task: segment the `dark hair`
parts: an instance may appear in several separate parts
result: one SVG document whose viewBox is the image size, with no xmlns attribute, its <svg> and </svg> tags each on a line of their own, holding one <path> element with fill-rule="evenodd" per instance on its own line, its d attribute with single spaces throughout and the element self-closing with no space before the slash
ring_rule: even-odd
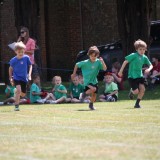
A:
<svg viewBox="0 0 160 160">
<path fill-rule="evenodd" d="M 94 53 L 96 56 L 99 56 L 100 53 L 98 48 L 95 46 L 91 46 L 88 51 L 87 55 L 89 56 Z"/>
<path fill-rule="evenodd" d="M 24 30 L 22 31 L 26 32 L 26 36 L 23 38 L 22 36 L 22 39 L 21 39 L 24 44 L 26 44 L 30 36 L 29 35 L 29 29 L 28 28 L 23 26 L 23 28 L 22 26 L 20 30 Z"/>
<path fill-rule="evenodd" d="M 40 75 L 38 74 L 36 74 L 32 76 L 32 80 L 34 80 L 38 77 L 40 77 Z"/>
</svg>

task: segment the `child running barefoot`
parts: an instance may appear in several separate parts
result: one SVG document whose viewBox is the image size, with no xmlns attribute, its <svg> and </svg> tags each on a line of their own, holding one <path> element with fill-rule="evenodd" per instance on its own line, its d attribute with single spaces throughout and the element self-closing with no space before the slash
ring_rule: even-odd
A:
<svg viewBox="0 0 160 160">
<path fill-rule="evenodd" d="M 24 55 L 25 50 L 26 46 L 22 43 L 24 42 L 17 42 L 15 45 L 15 52 L 17 55 L 13 58 L 10 60 L 9 75 L 10 82 L 13 86 L 15 83 L 16 88 L 15 101 L 15 111 L 19 111 L 20 96 L 25 97 L 26 93 L 26 87 L 28 80 L 31 80 L 32 66 L 29 57 L 26 55 Z M 28 72 L 29 69 L 29 74 Z"/>
<path fill-rule="evenodd" d="M 143 65 L 145 64 L 149 66 L 150 67 L 146 69 L 145 72 L 147 74 L 151 71 L 153 67 L 147 56 L 146 57 L 145 52 L 147 49 L 147 44 L 143 41 L 139 39 L 140 40 L 135 41 L 134 45 L 135 49 L 137 52 L 131 54 L 125 57 L 126 60 L 124 61 L 120 70 L 118 74 L 120 76 L 122 76 L 123 71 L 126 65 L 129 63 L 128 78 L 131 88 L 129 95 L 129 98 L 132 99 L 134 98 L 132 97 L 136 94 L 138 95 L 137 98 L 136 102 L 134 106 L 134 108 L 141 108 L 140 104 L 139 104 L 144 95 L 145 91 L 144 80 L 142 70 Z"/>
<path fill-rule="evenodd" d="M 85 87 L 84 91 L 82 95 L 82 102 L 86 96 L 87 95 L 91 94 L 91 102 L 89 103 L 89 107 L 91 110 L 95 110 L 94 105 L 93 107 L 93 102 L 97 101 L 96 100 L 96 95 L 98 91 L 98 85 L 97 76 L 100 70 L 104 70 L 104 72 L 107 68 L 102 58 L 100 58 L 98 59 L 100 53 L 97 47 L 96 46 L 92 46 L 91 48 L 90 46 L 88 53 L 89 59 L 87 60 L 82 61 L 77 63 L 76 64 L 74 68 L 73 74 L 71 75 L 71 79 L 74 79 L 75 76 L 78 68 L 81 68 L 84 81 L 84 87 Z"/>
<path fill-rule="evenodd" d="M 104 94 L 99 96 L 101 102 L 113 102 L 117 101 L 118 97 L 118 88 L 117 84 L 112 81 L 114 81 L 114 77 L 113 77 L 112 73 L 107 73 L 104 78 L 105 84 L 105 89 Z"/>
<path fill-rule="evenodd" d="M 34 75 L 33 78 L 33 82 L 30 89 L 30 99 L 31 103 L 40 103 L 42 104 L 46 102 L 46 100 L 50 100 L 49 99 L 53 100 L 54 98 L 52 93 L 47 93 L 45 97 L 42 99 L 41 96 L 42 96 L 44 92 L 41 91 L 40 86 L 40 79 L 39 75 Z"/>
</svg>

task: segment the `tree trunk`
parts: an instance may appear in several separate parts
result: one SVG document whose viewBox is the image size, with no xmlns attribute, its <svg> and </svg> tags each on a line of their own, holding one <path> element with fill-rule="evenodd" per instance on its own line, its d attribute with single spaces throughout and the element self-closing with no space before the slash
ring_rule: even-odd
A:
<svg viewBox="0 0 160 160">
<path fill-rule="evenodd" d="M 149 46 L 150 26 L 150 17 L 152 0 L 117 0 L 117 14 L 118 22 L 119 34 L 122 41 L 122 44 L 124 55 L 127 55 L 135 51 L 133 43 L 138 39 L 141 39 L 145 41 L 148 45 Z"/>
</svg>

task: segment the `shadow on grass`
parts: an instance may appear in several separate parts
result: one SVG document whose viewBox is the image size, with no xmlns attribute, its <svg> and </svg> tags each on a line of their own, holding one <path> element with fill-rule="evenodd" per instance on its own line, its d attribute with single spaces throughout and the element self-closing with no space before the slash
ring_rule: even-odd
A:
<svg viewBox="0 0 160 160">
<path fill-rule="evenodd" d="M 90 109 L 80 109 L 75 111 L 93 111 L 93 110 L 90 110 Z M 95 110 L 94 111 L 95 111 Z"/>
</svg>

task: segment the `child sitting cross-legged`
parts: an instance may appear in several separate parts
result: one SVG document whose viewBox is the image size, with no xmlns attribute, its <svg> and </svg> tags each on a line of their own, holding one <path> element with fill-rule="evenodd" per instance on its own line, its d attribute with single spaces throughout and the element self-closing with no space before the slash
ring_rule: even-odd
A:
<svg viewBox="0 0 160 160">
<path fill-rule="evenodd" d="M 78 75 L 73 78 L 69 88 L 70 94 L 70 98 L 71 96 L 70 101 L 73 103 L 77 103 L 84 102 L 89 103 L 90 101 L 88 96 L 87 95 L 83 101 L 81 99 L 80 101 L 80 96 L 84 91 L 84 86 L 80 83 L 80 79 L 79 79 Z M 68 100 L 69 102 L 69 98 L 67 98 Z"/>
<path fill-rule="evenodd" d="M 51 99 L 52 101 L 54 98 L 52 93 L 47 93 L 47 95 L 45 91 L 45 94 L 46 94 L 45 97 L 44 96 L 44 92 L 41 91 L 40 84 L 40 79 L 39 75 L 34 75 L 33 78 L 33 82 L 30 89 L 30 99 L 31 103 L 39 103 L 44 104 L 46 101 L 47 100 Z M 44 98 L 42 100 L 42 98 L 43 96 Z"/>
<path fill-rule="evenodd" d="M 61 77 L 59 76 L 54 76 L 52 80 L 52 82 L 54 86 L 52 90 L 53 95 L 53 99 L 55 100 L 48 101 L 46 102 L 53 104 L 61 103 L 66 102 L 67 102 L 67 90 L 65 86 L 61 84 L 62 82 Z"/>
<path fill-rule="evenodd" d="M 106 73 L 106 75 L 104 77 L 105 85 L 105 89 L 104 94 L 99 96 L 99 100 L 102 102 L 113 102 L 117 101 L 118 97 L 118 88 L 117 84 L 112 81 L 114 81 L 114 77 L 113 77 L 112 73 Z"/>
</svg>

